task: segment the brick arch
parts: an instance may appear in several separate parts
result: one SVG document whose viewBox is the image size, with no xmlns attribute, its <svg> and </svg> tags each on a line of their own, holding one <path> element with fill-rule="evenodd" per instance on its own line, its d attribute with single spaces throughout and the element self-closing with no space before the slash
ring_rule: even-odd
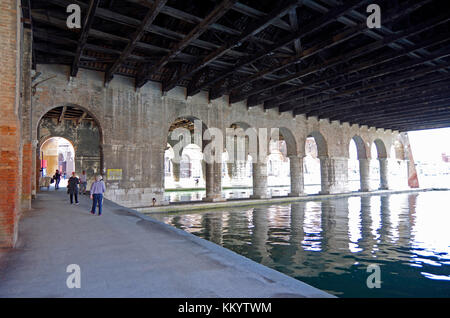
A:
<svg viewBox="0 0 450 318">
<path fill-rule="evenodd" d="M 203 136 L 204 133 L 208 128 L 207 124 L 201 119 L 195 116 L 189 115 L 178 115 L 169 120 L 167 124 L 167 136 L 166 141 L 173 147 L 176 142 L 177 141 L 174 141 L 170 140 L 170 128 L 174 122 L 175 122 L 180 119 L 185 119 L 189 121 L 194 124 L 195 121 L 201 121 L 202 125 L 202 133 L 201 131 L 202 136 L 201 137 L 203 141 Z M 194 143 L 194 135 L 191 135 L 192 138 L 190 143 Z M 203 142 L 203 148 L 205 147 L 205 143 Z"/>
<path fill-rule="evenodd" d="M 294 135 L 291 130 L 285 127 L 280 127 L 279 129 L 280 133 L 283 137 L 286 143 L 287 151 L 287 156 L 297 156 L 298 154 L 298 149 L 296 139 Z"/>
<path fill-rule="evenodd" d="M 395 140 L 391 146 L 391 153 L 393 150 L 394 156 L 395 154 L 394 158 L 398 160 L 405 160 L 406 158 L 405 151 L 405 147 L 401 140 Z"/>
<path fill-rule="evenodd" d="M 94 111 L 84 106 L 76 104 L 70 103 L 62 103 L 64 104 L 41 107 L 43 109 L 38 110 L 33 117 L 33 134 L 37 132 L 42 119 L 48 112 L 56 108 L 64 106 L 68 106 L 80 109 L 84 111 L 90 115 L 94 120 L 100 131 L 101 144 L 104 144 L 104 136 L 103 129 L 104 125 L 100 119 L 101 117 Z M 37 139 L 37 135 L 34 135 L 35 139 Z M 36 109 L 40 109 L 37 106 Z"/>
<path fill-rule="evenodd" d="M 385 144 L 380 138 L 378 138 L 373 141 L 374 145 L 375 144 L 377 152 L 377 155 L 378 159 L 382 159 L 387 158 L 387 152 Z"/>
<path fill-rule="evenodd" d="M 352 140 L 355 142 L 357 150 L 357 159 L 367 159 L 368 157 L 368 151 L 366 145 L 366 144 L 361 136 L 357 135 L 354 135 L 349 141 L 347 144 L 347 147 L 348 149 Z"/>
<path fill-rule="evenodd" d="M 307 139 L 309 137 L 313 137 L 315 140 L 318 152 L 318 156 L 321 157 L 328 157 L 328 145 L 326 140 L 322 133 L 319 131 L 312 131 L 307 135 Z"/>
<path fill-rule="evenodd" d="M 73 104 L 65 104 L 63 105 L 46 107 L 46 111 L 38 114 L 36 125 L 33 130 L 33 134 L 36 134 L 37 146 L 38 151 L 45 141 L 54 137 L 59 137 L 70 141 L 75 151 L 75 159 L 76 161 L 75 166 L 77 170 L 86 170 L 89 176 L 96 174 L 104 174 L 104 156 L 103 152 L 104 138 L 103 130 L 99 120 L 92 112 L 84 107 Z M 88 114 L 93 118 L 96 127 L 98 131 L 98 141 L 93 144 L 90 142 L 90 138 L 79 133 L 76 129 L 59 131 L 56 129 L 43 136 L 40 135 L 40 131 L 44 116 L 51 110 L 63 106 L 69 106 L 80 109 Z M 90 144 L 90 146 L 96 148 L 88 149 L 80 146 Z M 40 158 L 39 154 L 36 158 Z"/>
</svg>

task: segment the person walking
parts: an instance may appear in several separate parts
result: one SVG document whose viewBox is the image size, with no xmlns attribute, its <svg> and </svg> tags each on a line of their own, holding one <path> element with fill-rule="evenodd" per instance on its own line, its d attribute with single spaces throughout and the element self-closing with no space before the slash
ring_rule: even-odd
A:
<svg viewBox="0 0 450 318">
<path fill-rule="evenodd" d="M 80 194 L 81 192 L 84 196 L 86 194 L 87 186 L 87 179 L 86 172 L 87 171 L 83 170 L 81 175 L 80 178 L 80 182 L 81 186 L 80 189 Z"/>
<path fill-rule="evenodd" d="M 55 182 L 55 190 L 59 189 L 59 184 L 61 179 L 61 175 L 59 171 L 60 170 L 56 170 L 55 175 L 54 174 L 53 178 Z"/>
<path fill-rule="evenodd" d="M 72 172 L 72 176 L 69 178 L 68 183 L 68 189 L 67 191 L 70 196 L 70 203 L 73 204 L 73 197 L 75 197 L 75 201 L 76 205 L 79 205 L 78 198 L 78 191 L 79 179 L 76 177 L 75 172 Z"/>
<path fill-rule="evenodd" d="M 93 203 L 92 208 L 90 212 L 95 215 L 95 213 L 97 205 L 98 205 L 98 215 L 100 216 L 102 213 L 102 207 L 103 195 L 106 190 L 106 187 L 102 179 L 101 175 L 97 175 L 96 177 L 96 181 L 92 184 L 90 192 L 91 194 L 90 196 L 93 201 Z"/>
</svg>

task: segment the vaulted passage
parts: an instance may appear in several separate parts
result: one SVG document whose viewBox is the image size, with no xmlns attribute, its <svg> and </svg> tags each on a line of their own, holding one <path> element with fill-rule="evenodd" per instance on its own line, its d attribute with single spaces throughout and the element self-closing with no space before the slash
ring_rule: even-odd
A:
<svg viewBox="0 0 450 318">
<path fill-rule="evenodd" d="M 450 14 L 446 0 L 266 0 L 0 0 L 0 249 L 10 256 L 8 271 L 3 271 L 3 253 L 0 258 L 0 295 L 110 296 L 289 297 L 329 296 L 297 280 L 302 279 L 341 296 L 383 296 L 414 295 L 412 287 L 433 286 L 436 296 L 444 290 L 448 264 L 447 189 L 437 189 L 448 177 L 450 157 L 443 141 L 427 140 L 418 150 L 413 142 L 416 130 L 450 127 Z M 65 289 L 67 265 L 82 267 L 82 289 Z M 367 278 L 373 265 L 382 264 L 383 288 L 370 289 Z M 83 180 L 83 193 L 72 203 L 67 195 L 78 191 L 73 175 Z M 427 151 L 439 159 L 427 166 L 422 156 Z M 63 176 L 57 186 L 51 180 L 57 170 Z M 104 202 L 103 213 L 91 213 Z M 165 225 L 146 213 L 157 213 Z M 423 182 L 425 171 L 431 183 Z M 400 281 L 408 287 L 397 290 Z"/>
<path fill-rule="evenodd" d="M 84 169 L 89 180 L 100 174 L 106 185 L 105 198 L 135 209 L 168 205 L 177 201 L 215 202 L 244 199 L 265 200 L 281 197 L 288 199 L 310 195 L 374 191 L 380 189 L 396 189 L 419 186 L 407 131 L 449 125 L 448 93 L 449 41 L 448 34 L 449 18 L 442 1 L 382 1 L 382 28 L 367 27 L 367 1 L 256 1 L 214 0 L 201 5 L 194 1 L 174 1 L 38 0 L 17 2 L 6 0 L 1 3 L 9 8 L 0 26 L 2 37 L 1 99 L 2 174 L 8 176 L 1 186 L 12 195 L 4 198 L 0 241 L 7 247 L 17 240 L 17 224 L 22 212 L 30 210 L 32 199 L 38 196 L 43 179 L 58 169 L 68 174 L 73 170 L 79 175 Z M 79 27 L 70 28 L 67 23 L 69 3 L 80 6 L 82 21 Z M 67 141 L 56 146 L 53 138 L 62 138 Z M 63 147 L 73 147 L 73 151 L 62 151 Z"/>
<path fill-rule="evenodd" d="M 65 174 L 69 178 L 72 172 L 76 172 L 79 176 L 84 170 L 90 183 L 92 183 L 96 175 L 103 174 L 102 135 L 102 131 L 96 120 L 90 115 L 88 111 L 76 106 L 60 106 L 50 110 L 40 119 L 37 130 L 38 146 L 39 151 L 37 157 L 40 158 L 40 172 L 38 175 L 38 184 L 43 184 L 41 178 L 54 175 L 56 169 Z M 71 149 L 68 151 L 62 151 L 64 146 Z M 56 155 L 62 158 L 53 157 Z"/>
</svg>

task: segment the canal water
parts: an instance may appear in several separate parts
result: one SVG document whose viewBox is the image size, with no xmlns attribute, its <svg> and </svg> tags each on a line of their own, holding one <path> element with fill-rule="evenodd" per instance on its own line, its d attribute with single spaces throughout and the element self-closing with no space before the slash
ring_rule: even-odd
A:
<svg viewBox="0 0 450 318">
<path fill-rule="evenodd" d="M 284 205 L 261 206 L 249 208 L 170 214 L 153 214 L 154 218 L 225 247 L 253 260 L 339 297 L 450 297 L 450 191 L 435 191 L 409 194 L 378 195 L 292 203 Z M 380 288 L 370 288 L 376 281 L 379 272 Z"/>
</svg>

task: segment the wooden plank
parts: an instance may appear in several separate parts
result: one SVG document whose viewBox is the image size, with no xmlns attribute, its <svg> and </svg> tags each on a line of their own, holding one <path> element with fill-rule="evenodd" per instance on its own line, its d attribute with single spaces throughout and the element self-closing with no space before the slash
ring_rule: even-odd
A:
<svg viewBox="0 0 450 318">
<path fill-rule="evenodd" d="M 71 76 L 75 78 L 78 72 L 80 59 L 89 35 L 90 30 L 94 19 L 96 10 L 99 4 L 100 0 L 90 0 L 89 6 L 82 31 L 80 37 L 79 42 L 71 69 Z"/>
<path fill-rule="evenodd" d="M 62 109 L 61 113 L 58 119 L 58 124 L 60 124 L 64 121 L 64 117 L 67 110 L 67 106 L 64 106 Z"/>
<path fill-rule="evenodd" d="M 213 79 L 207 84 L 212 85 L 222 80 L 235 73 L 235 70 L 255 62 L 271 54 L 276 50 L 292 43 L 297 39 L 305 37 L 311 34 L 335 21 L 338 17 L 347 13 L 357 7 L 369 1 L 361 1 L 353 0 L 351 1 L 346 1 L 345 5 L 339 6 L 331 10 L 326 14 L 322 16 L 318 19 L 313 21 L 300 30 L 299 32 L 293 33 L 277 42 L 273 45 L 247 58 L 245 58 L 237 62 L 234 66 Z"/>
<path fill-rule="evenodd" d="M 186 78 L 199 71 L 234 48 L 239 46 L 246 41 L 264 29 L 274 21 L 285 15 L 293 8 L 298 6 L 298 0 L 287 1 L 284 5 L 278 7 L 265 17 L 250 25 L 244 30 L 241 36 L 225 44 L 205 57 L 201 59 L 193 66 L 170 82 L 164 85 L 164 91 L 167 91 L 175 87 L 178 82 Z M 200 90 L 194 90 L 189 93 L 194 94 Z"/>
<path fill-rule="evenodd" d="M 167 2 L 167 0 L 155 0 L 154 4 L 150 10 L 149 10 L 141 24 L 131 37 L 131 40 L 130 40 L 118 59 L 109 67 L 105 75 L 105 84 L 111 81 L 114 75 L 117 70 L 125 61 L 130 55 L 136 46 L 138 42 L 144 34 L 148 26 L 152 24 L 156 17 Z"/>
<path fill-rule="evenodd" d="M 157 63 L 144 73 L 141 73 L 138 77 L 136 83 L 136 87 L 141 87 L 157 72 L 166 65 L 169 61 L 175 57 L 194 40 L 196 39 L 207 30 L 207 27 L 221 18 L 234 4 L 238 0 L 223 0 L 202 22 L 195 26 L 193 30 L 181 41 L 164 57 Z"/>
</svg>

